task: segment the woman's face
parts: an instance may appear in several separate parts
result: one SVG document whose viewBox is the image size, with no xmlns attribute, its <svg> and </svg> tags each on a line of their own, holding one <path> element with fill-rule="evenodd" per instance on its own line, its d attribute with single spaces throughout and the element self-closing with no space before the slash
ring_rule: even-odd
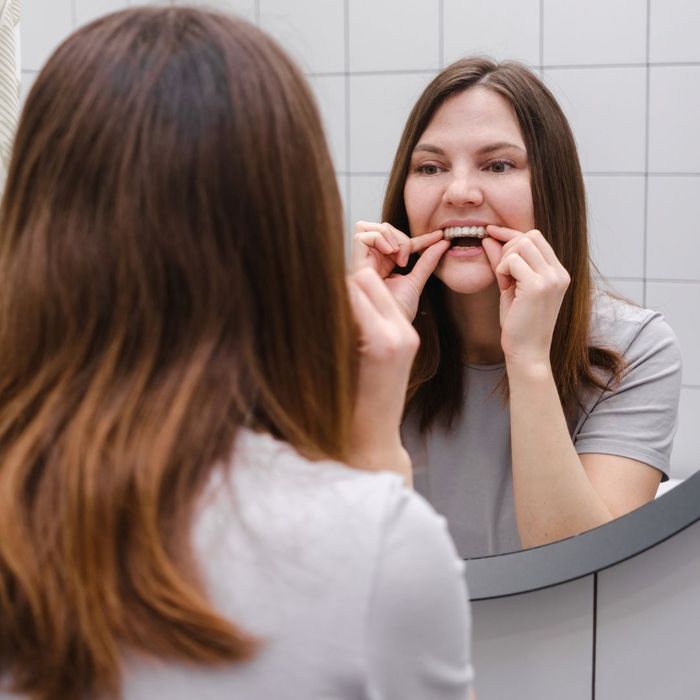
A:
<svg viewBox="0 0 700 700">
<path fill-rule="evenodd" d="M 414 149 L 404 189 L 404 198 L 411 234 L 416 235 L 457 226 L 485 226 L 492 223 L 526 232 L 535 226 L 527 151 L 513 109 L 505 98 L 487 88 L 473 87 L 446 100 L 439 108 Z M 495 278 L 482 246 L 453 246 L 445 253 L 435 273 L 453 292 L 468 294 L 479 292 L 495 284 Z"/>
</svg>

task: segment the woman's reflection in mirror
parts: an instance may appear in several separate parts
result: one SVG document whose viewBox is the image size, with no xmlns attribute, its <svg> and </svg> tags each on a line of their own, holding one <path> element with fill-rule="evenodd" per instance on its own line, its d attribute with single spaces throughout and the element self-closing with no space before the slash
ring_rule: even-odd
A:
<svg viewBox="0 0 700 700">
<path fill-rule="evenodd" d="M 675 336 L 660 314 L 639 307 L 603 290 L 589 258 L 584 185 L 573 134 L 559 105 L 544 84 L 523 64 L 467 57 L 437 74 L 417 101 L 405 127 L 389 178 L 381 223 L 357 222 L 352 265 L 376 269 L 420 334 L 421 344 L 411 375 L 402 435 L 413 462 L 415 486 L 446 517 L 461 554 L 466 557 L 496 554 L 551 542 L 599 526 L 652 500 L 661 479 L 667 480 L 680 391 L 681 359 Z"/>
</svg>

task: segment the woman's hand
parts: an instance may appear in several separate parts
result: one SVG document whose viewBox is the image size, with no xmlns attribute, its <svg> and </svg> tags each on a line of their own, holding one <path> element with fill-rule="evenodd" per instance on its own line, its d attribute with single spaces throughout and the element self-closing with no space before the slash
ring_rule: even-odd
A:
<svg viewBox="0 0 700 700">
<path fill-rule="evenodd" d="M 365 266 L 348 277 L 350 300 L 359 329 L 359 365 L 358 390 L 353 425 L 350 463 L 358 468 L 391 470 L 401 473 L 410 485 L 412 477 L 410 460 L 401 443 L 399 429 L 403 413 L 406 390 L 411 367 L 419 345 L 418 334 L 400 309 L 377 272 Z"/>
<path fill-rule="evenodd" d="M 443 239 L 443 231 L 439 230 L 411 238 L 390 224 L 360 221 L 356 223 L 352 254 L 352 270 L 356 271 L 365 267 L 373 268 L 383 280 L 408 320 L 413 321 L 417 312 L 419 298 L 428 279 L 437 266 L 443 254 L 449 247 L 449 243 Z M 409 274 L 404 275 L 393 273 L 395 267 L 405 267 L 411 254 L 424 251 Z"/>
<path fill-rule="evenodd" d="M 500 226 L 489 225 L 486 230 L 491 238 L 484 239 L 483 245 L 497 279 L 501 294 L 500 303 L 501 343 L 507 362 L 523 362 L 548 366 L 553 332 L 563 297 L 570 282 L 569 275 L 540 231 L 532 230 L 524 233 Z"/>
</svg>

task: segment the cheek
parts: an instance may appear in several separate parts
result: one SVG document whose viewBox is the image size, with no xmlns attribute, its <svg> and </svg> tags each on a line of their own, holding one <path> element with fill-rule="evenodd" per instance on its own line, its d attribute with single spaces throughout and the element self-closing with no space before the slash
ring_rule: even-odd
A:
<svg viewBox="0 0 700 700">
<path fill-rule="evenodd" d="M 425 186 L 425 184 L 409 178 L 406 182 L 403 193 L 405 206 L 410 226 L 412 231 L 416 231 L 424 229 L 434 208 L 433 202 L 434 197 L 431 193 L 431 188 Z"/>
<path fill-rule="evenodd" d="M 531 230 L 534 226 L 534 209 L 531 189 L 528 181 L 523 183 L 507 192 L 500 193 L 500 205 L 501 213 L 508 222 L 511 227 L 523 231 Z"/>
</svg>

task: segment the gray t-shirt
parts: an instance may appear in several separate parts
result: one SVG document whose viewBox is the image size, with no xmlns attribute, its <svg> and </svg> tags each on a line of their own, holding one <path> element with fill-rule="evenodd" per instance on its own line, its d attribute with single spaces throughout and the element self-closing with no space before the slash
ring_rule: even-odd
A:
<svg viewBox="0 0 700 700">
<path fill-rule="evenodd" d="M 404 443 L 413 460 L 415 488 L 446 518 L 459 553 L 465 557 L 485 556 L 521 549 L 514 511 L 509 408 L 498 387 L 505 371 L 504 364 L 484 366 L 466 365 L 466 397 L 462 414 L 449 432 L 437 424 L 421 436 L 415 414 L 408 414 L 402 430 Z M 591 328 L 591 343 L 622 353 L 627 366 L 621 383 L 612 391 L 588 390 L 581 396 L 583 408 L 569 420 L 569 430 L 578 453 L 604 453 L 636 459 L 660 470 L 665 481 L 668 477 L 671 449 L 676 427 L 681 378 L 681 358 L 676 336 L 660 314 L 599 293 L 595 300 Z"/>
</svg>

